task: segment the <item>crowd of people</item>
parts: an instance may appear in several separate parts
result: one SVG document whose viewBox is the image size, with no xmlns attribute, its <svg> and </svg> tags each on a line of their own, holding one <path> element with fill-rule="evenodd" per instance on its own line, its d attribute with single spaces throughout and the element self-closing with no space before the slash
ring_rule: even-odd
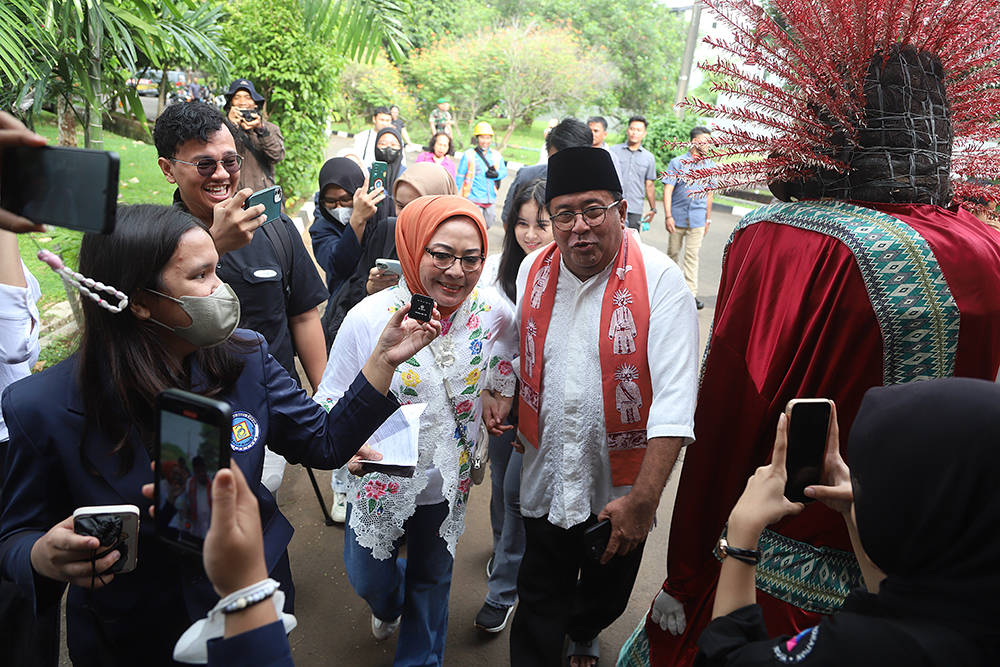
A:
<svg viewBox="0 0 1000 667">
<path fill-rule="evenodd" d="M 960 20 L 966 36 L 986 36 L 1000 17 L 1000 8 L 967 0 L 911 2 L 904 17 L 889 0 L 847 0 L 852 12 L 882 17 L 863 41 L 834 15 L 805 16 L 793 0 L 773 0 L 779 21 L 748 4 L 726 3 L 730 22 L 757 26 L 727 49 L 760 54 L 759 67 L 793 77 L 800 94 L 779 90 L 744 72 L 744 94 L 758 106 L 766 99 L 793 119 L 766 139 L 747 129 L 692 128 L 687 152 L 657 174 L 642 115 L 628 118 L 625 142 L 608 147 L 605 117 L 553 119 L 538 164 L 519 168 L 501 209 L 502 249 L 490 255 L 489 238 L 507 165 L 486 122 L 476 124 L 472 145 L 458 156 L 448 100 L 440 98 L 428 121 L 432 141 L 408 167 L 404 155 L 410 138 L 397 106 L 375 107 L 371 127 L 319 168 L 310 253 L 287 215 L 269 222 L 247 197 L 276 183 L 273 166 L 284 158 L 284 138 L 250 79 L 235 80 L 221 109 L 200 101 L 169 106 L 157 119 L 153 136 L 163 177 L 176 188 L 173 206 L 119 205 L 112 234 L 83 237 L 77 282 L 86 295 L 110 285 L 128 299 L 123 308 L 85 297 L 79 349 L 59 365 L 30 376 L 39 348 L 38 282 L 19 259 L 17 235 L 39 226 L 0 208 L 0 463 L 0 624 L 12 665 L 56 665 L 60 603 L 66 591 L 66 640 L 74 665 L 293 664 L 287 635 L 294 627 L 295 586 L 287 552 L 294 531 L 274 500 L 286 462 L 334 471 L 332 518 L 345 524 L 342 557 L 350 585 L 367 606 L 375 642 L 397 635 L 394 666 L 441 666 L 447 646 L 452 575 L 472 493 L 489 466 L 492 554 L 477 627 L 494 636 L 508 627 L 511 666 L 602 665 L 600 634 L 626 612 L 668 478 L 683 458 L 672 518 L 665 580 L 616 660 L 621 667 L 691 665 L 1000 664 L 1000 578 L 993 564 L 1000 505 L 993 480 L 1000 432 L 1000 234 L 957 204 L 987 209 L 1000 156 L 983 148 L 977 162 L 957 159 L 958 149 L 995 127 L 1000 88 L 982 61 L 1000 58 L 1000 46 L 959 44 L 949 26 Z M 162 463 L 158 507 L 205 541 L 201 558 L 170 549 L 148 521 L 140 524 L 136 570 L 114 575 L 121 554 L 74 530 L 74 509 L 124 503 L 153 511 L 157 394 L 171 387 L 227 402 L 235 413 L 230 467 L 209 475 L 201 455 Z M 776 201 L 741 218 L 727 244 L 710 340 L 699 364 L 699 249 L 711 223 L 712 192 L 753 176 L 768 181 Z M 821 472 L 799 503 L 786 498 L 790 399 L 832 399 Z M 372 436 L 386 419 L 412 419 L 413 465 L 386 467 Z M 0 150 L 45 142 L 0 111 Z M 640 236 L 655 215 L 655 180 L 662 180 L 666 253 Z M 745 163 L 712 158 L 726 152 L 766 154 Z M 816 86 L 814 71 L 854 73 Z M 845 42 L 848 56 L 819 47 Z M 301 388 L 296 358 L 314 394 Z"/>
</svg>

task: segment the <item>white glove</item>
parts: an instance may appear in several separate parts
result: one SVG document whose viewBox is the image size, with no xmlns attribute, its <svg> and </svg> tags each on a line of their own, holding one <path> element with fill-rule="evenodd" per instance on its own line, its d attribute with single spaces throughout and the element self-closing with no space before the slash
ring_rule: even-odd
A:
<svg viewBox="0 0 1000 667">
<path fill-rule="evenodd" d="M 658 624 L 663 631 L 668 631 L 675 636 L 681 635 L 686 630 L 686 617 L 682 603 L 661 590 L 654 600 L 650 614 L 651 621 Z"/>
</svg>

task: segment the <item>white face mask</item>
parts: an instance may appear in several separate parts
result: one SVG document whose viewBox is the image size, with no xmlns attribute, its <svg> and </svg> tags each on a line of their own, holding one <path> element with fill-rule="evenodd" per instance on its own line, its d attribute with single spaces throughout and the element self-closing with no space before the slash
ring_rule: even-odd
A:
<svg viewBox="0 0 1000 667">
<path fill-rule="evenodd" d="M 151 290 L 147 291 L 178 303 L 183 311 L 191 318 L 192 324 L 187 327 L 168 326 L 150 317 L 151 321 L 171 331 L 182 339 L 199 348 L 210 348 L 220 345 L 228 339 L 239 323 L 241 311 L 239 299 L 228 283 L 223 283 L 210 295 L 205 297 L 187 296 L 176 298 Z"/>
<path fill-rule="evenodd" d="M 326 211 L 332 218 L 344 225 L 348 225 L 353 212 L 353 207 L 341 207 L 337 208 L 327 208 Z"/>
</svg>

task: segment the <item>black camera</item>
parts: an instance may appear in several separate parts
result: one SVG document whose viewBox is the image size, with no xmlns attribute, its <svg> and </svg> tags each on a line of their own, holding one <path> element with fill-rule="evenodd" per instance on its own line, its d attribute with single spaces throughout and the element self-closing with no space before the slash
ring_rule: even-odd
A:
<svg viewBox="0 0 1000 667">
<path fill-rule="evenodd" d="M 489 179 L 497 179 L 499 175 L 498 171 L 495 167 L 491 165 L 484 174 Z"/>
<path fill-rule="evenodd" d="M 257 115 L 257 111 L 253 109 L 240 109 L 240 112 L 244 120 L 248 122 L 252 122 Z"/>
</svg>

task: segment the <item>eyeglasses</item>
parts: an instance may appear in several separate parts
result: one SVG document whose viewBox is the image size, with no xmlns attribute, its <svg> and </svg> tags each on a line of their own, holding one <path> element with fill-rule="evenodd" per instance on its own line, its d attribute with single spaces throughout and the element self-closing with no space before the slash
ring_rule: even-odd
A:
<svg viewBox="0 0 1000 667">
<path fill-rule="evenodd" d="M 608 210 L 618 205 L 621 202 L 615 202 L 606 206 L 593 206 L 578 212 L 564 211 L 549 216 L 550 221 L 556 228 L 562 231 L 568 231 L 573 228 L 577 215 L 581 215 L 586 223 L 591 227 L 595 227 L 600 225 L 605 221 Z"/>
<path fill-rule="evenodd" d="M 231 155 L 219 160 L 203 159 L 193 163 L 174 158 L 170 158 L 172 162 L 177 162 L 188 165 L 195 166 L 200 176 L 205 177 L 209 177 L 213 175 L 217 168 L 217 164 L 221 163 L 224 168 L 228 173 L 233 174 L 239 172 L 243 161 L 243 157 L 238 155 Z"/>
<path fill-rule="evenodd" d="M 446 270 L 452 267 L 456 259 L 460 260 L 463 270 L 467 272 L 477 271 L 486 257 L 479 255 L 468 255 L 459 257 L 449 253 L 435 251 L 425 248 L 425 252 L 431 256 L 435 267 L 442 270 Z"/>
<path fill-rule="evenodd" d="M 320 203 L 327 208 L 336 207 L 352 207 L 353 203 L 353 196 L 348 195 L 339 199 L 327 198 L 320 198 Z"/>
</svg>

